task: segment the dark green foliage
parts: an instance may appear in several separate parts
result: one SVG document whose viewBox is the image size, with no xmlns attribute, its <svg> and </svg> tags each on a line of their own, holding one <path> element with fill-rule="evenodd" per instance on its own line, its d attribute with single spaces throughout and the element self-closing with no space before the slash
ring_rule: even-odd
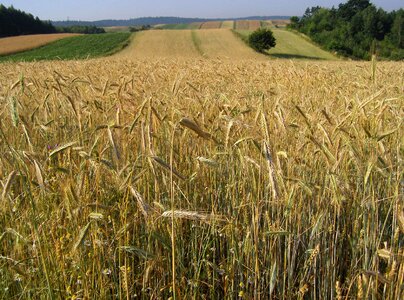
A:
<svg viewBox="0 0 404 300">
<path fill-rule="evenodd" d="M 290 19 L 291 22 L 289 26 L 292 28 L 297 28 L 300 20 L 299 17 L 295 16 L 292 16 Z"/>
<path fill-rule="evenodd" d="M 124 20 L 103 20 L 88 22 L 90 21 L 52 21 L 53 25 L 58 26 L 68 26 L 81 25 L 102 27 L 125 26 L 137 26 L 146 25 L 173 24 L 187 24 L 200 22 L 215 21 L 225 21 L 229 18 L 211 18 L 213 19 L 205 18 L 191 18 L 169 17 L 143 17 L 141 18 L 132 19 Z M 259 20 L 282 19 L 286 20 L 290 18 L 287 16 L 247 16 L 249 17 L 238 18 L 234 18 L 234 20 Z"/>
<path fill-rule="evenodd" d="M 101 34 L 85 35 L 65 38 L 35 49 L 23 52 L 5 56 L 0 56 L 0 62 L 5 61 L 26 61 L 49 60 L 60 60 L 83 59 L 104 56 L 112 54 L 122 49 L 128 44 L 131 33 L 107 33 Z"/>
<path fill-rule="evenodd" d="M 1 4 L 0 5 L 0 37 L 14 36 L 21 35 L 34 34 L 51 33 L 55 33 L 56 31 L 55 27 L 49 22 L 45 22 L 40 20 L 32 15 L 16 9 L 12 5 L 8 8 Z"/>
<path fill-rule="evenodd" d="M 96 34 L 105 33 L 105 29 L 94 26 L 87 26 L 75 25 L 77 26 L 63 27 L 58 27 L 56 28 L 59 33 L 71 33 L 90 34 Z"/>
<path fill-rule="evenodd" d="M 151 26 L 149 25 L 143 25 L 139 26 L 133 26 L 129 27 L 129 31 L 131 32 L 135 32 L 147 30 L 151 29 Z"/>
<path fill-rule="evenodd" d="M 369 0 L 350 0 L 345 3 L 340 5 L 336 8 L 329 9 L 318 7 L 308 8 L 302 18 L 292 17 L 290 27 L 307 35 L 314 41 L 328 50 L 339 53 L 339 55 L 362 59 L 370 59 L 371 55 L 371 47 L 374 41 L 376 44 L 376 53 L 379 57 L 398 60 L 404 58 L 404 44 L 403 40 L 404 32 L 404 10 L 402 9 L 389 13 L 380 8 L 378 10 Z"/>
<path fill-rule="evenodd" d="M 345 20 L 349 21 L 357 14 L 364 10 L 370 6 L 374 6 L 367 0 L 349 0 L 351 1 L 347 1 L 347 3 L 339 5 L 338 14 L 339 17 Z"/>
<path fill-rule="evenodd" d="M 248 42 L 251 47 L 255 50 L 261 53 L 265 53 L 266 50 L 268 50 L 276 45 L 276 40 L 271 30 L 266 28 L 260 28 L 252 33 L 249 37 Z"/>
</svg>

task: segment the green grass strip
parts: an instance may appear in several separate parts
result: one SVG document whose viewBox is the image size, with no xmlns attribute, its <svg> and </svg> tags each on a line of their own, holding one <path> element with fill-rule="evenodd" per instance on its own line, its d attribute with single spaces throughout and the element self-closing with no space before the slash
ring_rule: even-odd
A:
<svg viewBox="0 0 404 300">
<path fill-rule="evenodd" d="M 274 58 L 293 59 L 316 60 L 338 60 L 338 58 L 326 51 L 322 49 L 309 40 L 305 39 L 302 37 L 291 31 L 283 29 L 271 29 L 276 39 L 276 46 L 268 51 L 266 51 L 266 55 Z M 235 35 L 242 40 L 249 46 L 248 40 L 250 34 L 254 31 L 250 30 L 231 30 Z"/>
<path fill-rule="evenodd" d="M 241 30 L 231 29 L 232 33 L 238 38 L 242 40 L 249 48 L 250 46 L 248 41 L 249 39 L 249 35 L 253 32 L 250 30 Z"/>
<path fill-rule="evenodd" d="M 201 39 L 198 37 L 197 32 L 196 30 L 192 30 L 191 34 L 192 36 L 192 40 L 194 45 L 198 52 L 201 56 L 205 56 L 205 54 L 202 49 L 201 46 Z"/>
</svg>

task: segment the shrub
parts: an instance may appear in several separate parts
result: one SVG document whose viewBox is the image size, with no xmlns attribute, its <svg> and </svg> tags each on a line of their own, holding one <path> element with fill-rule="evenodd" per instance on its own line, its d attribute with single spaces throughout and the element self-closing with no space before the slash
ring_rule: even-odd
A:
<svg viewBox="0 0 404 300">
<path fill-rule="evenodd" d="M 260 28 L 252 33 L 249 37 L 248 43 L 253 49 L 261 53 L 263 53 L 276 45 L 276 40 L 271 30 L 266 28 Z"/>
</svg>

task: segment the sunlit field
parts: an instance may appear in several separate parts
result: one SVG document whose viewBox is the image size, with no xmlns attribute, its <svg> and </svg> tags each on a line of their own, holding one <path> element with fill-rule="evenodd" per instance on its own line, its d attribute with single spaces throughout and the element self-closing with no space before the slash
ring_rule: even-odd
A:
<svg viewBox="0 0 404 300">
<path fill-rule="evenodd" d="M 0 298 L 7 299 L 216 299 L 403 299 L 404 256 L 403 170 L 404 62 L 394 63 L 250 60 L 182 59 L 147 60 L 114 57 L 104 59 L 64 62 L 0 63 Z"/>
</svg>

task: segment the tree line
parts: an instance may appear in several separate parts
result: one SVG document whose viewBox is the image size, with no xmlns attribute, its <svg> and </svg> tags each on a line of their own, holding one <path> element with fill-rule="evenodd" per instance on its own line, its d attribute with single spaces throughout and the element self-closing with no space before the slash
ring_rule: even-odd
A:
<svg viewBox="0 0 404 300">
<path fill-rule="evenodd" d="M 146 25 L 173 24 L 181 24 L 198 22 L 217 21 L 221 21 L 230 20 L 227 18 L 193 18 L 171 17 L 143 17 L 139 18 L 133 18 L 125 20 L 112 20 L 112 19 L 93 21 L 80 21 L 76 20 L 62 21 L 52 21 L 52 24 L 56 26 L 71 26 L 75 25 L 94 26 L 102 27 L 125 26 L 132 26 L 134 27 L 139 26 Z M 250 17 L 238 18 L 230 18 L 230 19 L 235 20 L 260 20 L 279 19 L 283 19 L 288 20 L 291 16 L 248 16 Z"/>
<path fill-rule="evenodd" d="M 101 28 L 94 26 L 83 26 L 78 25 L 74 26 L 60 26 L 56 27 L 57 32 L 60 33 L 71 33 L 90 34 L 96 34 L 105 33 L 106 31 L 102 28 Z"/>
<path fill-rule="evenodd" d="M 386 12 L 382 8 L 378 8 L 367 0 L 350 0 L 345 3 L 340 4 L 337 8 L 333 7 L 329 9 L 316 6 L 307 9 L 302 17 L 292 17 L 290 27 L 307 35 L 314 41 L 328 50 L 335 52 L 340 55 L 360 59 L 369 59 L 373 54 L 377 54 L 379 57 L 394 60 L 400 60 L 404 59 L 404 9 L 400 9 L 396 11 Z"/>
<path fill-rule="evenodd" d="M 18 10 L 11 6 L 8 8 L 1 4 L 0 5 L 0 37 L 12 36 L 32 34 L 52 33 L 56 32 L 56 29 L 50 22 L 42 21 L 37 17 L 35 17 L 31 14 Z"/>
<path fill-rule="evenodd" d="M 56 27 L 49 21 L 41 21 L 38 17 L 34 17 L 33 15 L 17 9 L 12 6 L 8 7 L 8 8 L 1 4 L 0 5 L 0 37 L 15 36 L 21 35 L 36 34 L 61 33 L 71 33 L 92 34 L 105 33 L 105 29 L 94 26 L 78 26 L 80 25 L 64 27 L 60 26 Z"/>
</svg>

